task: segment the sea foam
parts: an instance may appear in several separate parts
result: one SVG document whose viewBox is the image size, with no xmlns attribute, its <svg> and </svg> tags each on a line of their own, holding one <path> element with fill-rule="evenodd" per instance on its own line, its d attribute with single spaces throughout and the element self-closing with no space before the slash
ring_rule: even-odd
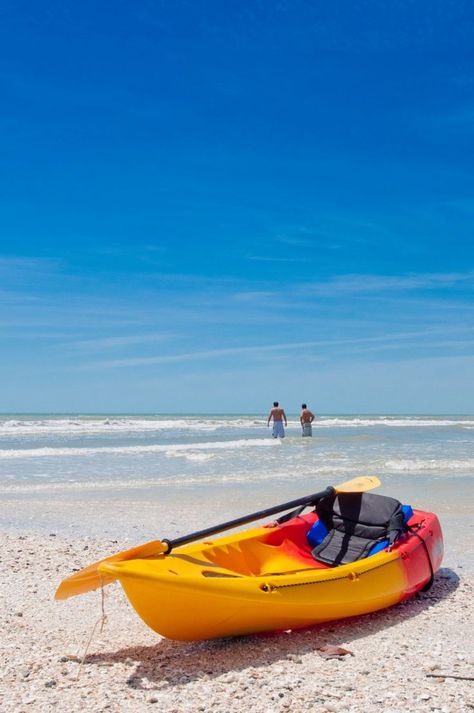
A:
<svg viewBox="0 0 474 713">
<path fill-rule="evenodd" d="M 280 445 L 279 439 L 243 439 L 231 441 L 221 441 L 197 443 L 161 445 L 157 444 L 130 446 L 109 446 L 76 448 L 72 447 L 50 447 L 15 449 L 0 449 L 0 458 L 4 459 L 23 458 L 76 457 L 91 456 L 109 454 L 123 455 L 161 453 L 171 455 L 205 450 L 232 450 L 244 448 L 253 448 L 272 447 Z"/>
</svg>

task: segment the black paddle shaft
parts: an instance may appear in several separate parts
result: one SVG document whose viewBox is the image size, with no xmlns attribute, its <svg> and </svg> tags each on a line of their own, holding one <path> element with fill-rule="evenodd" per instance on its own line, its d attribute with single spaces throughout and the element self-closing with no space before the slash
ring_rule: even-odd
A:
<svg viewBox="0 0 474 713">
<path fill-rule="evenodd" d="M 215 535 L 227 530 L 291 509 L 300 506 L 308 506 L 315 505 L 322 499 L 327 496 L 335 494 L 335 487 L 329 486 L 324 490 L 317 493 L 300 498 L 237 518 L 181 537 L 172 540 L 166 539 L 161 540 L 168 548 L 165 554 L 169 554 L 172 549 L 206 537 L 210 535 Z"/>
</svg>

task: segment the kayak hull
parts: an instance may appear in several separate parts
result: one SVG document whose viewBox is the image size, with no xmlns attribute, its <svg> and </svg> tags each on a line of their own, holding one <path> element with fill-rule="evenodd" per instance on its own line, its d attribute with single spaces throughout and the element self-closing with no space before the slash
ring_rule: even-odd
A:
<svg viewBox="0 0 474 713">
<path fill-rule="evenodd" d="M 169 555 L 99 565 L 99 572 L 118 578 L 133 608 L 147 625 L 162 636 L 180 640 L 194 640 L 300 628 L 328 621 L 365 614 L 389 607 L 411 596 L 428 584 L 441 563 L 443 551 L 441 528 L 435 514 L 416 511 L 410 523 L 417 531 L 403 535 L 390 552 L 386 551 L 347 565 L 328 567 L 315 561 L 306 542 L 306 532 L 316 518 L 314 514 L 293 519 L 281 526 L 261 527 L 209 541 L 178 548 Z"/>
<path fill-rule="evenodd" d="M 361 571 L 361 567 L 353 568 L 351 578 L 300 577 L 297 584 L 295 576 L 283 577 L 276 584 L 275 577 L 260 581 L 255 578 L 237 582 L 227 580 L 211 583 L 189 578 L 187 582 L 174 583 L 167 578 L 136 576 L 132 571 L 119 578 L 130 602 L 144 622 L 159 634 L 172 639 L 194 640 L 297 628 L 341 618 L 363 614 L 390 606 L 401 601 L 404 582 L 403 572 L 396 559 L 385 566 L 383 590 L 380 586 L 379 575 L 375 570 Z"/>
</svg>

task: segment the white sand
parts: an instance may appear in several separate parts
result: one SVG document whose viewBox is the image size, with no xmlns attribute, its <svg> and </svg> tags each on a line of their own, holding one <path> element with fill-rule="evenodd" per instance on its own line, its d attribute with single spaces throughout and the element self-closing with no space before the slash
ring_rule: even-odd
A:
<svg viewBox="0 0 474 713">
<path fill-rule="evenodd" d="M 112 543 L 110 534 L 88 539 L 66 536 L 62 531 L 20 535 L 12 531 L 1 534 L 1 642 L 0 709 L 6 713 L 100 711 L 237 712 L 321 711 L 405 713 L 409 710 L 454 713 L 474 710 L 473 682 L 467 680 L 431 677 L 427 674 L 445 673 L 455 676 L 474 676 L 472 605 L 474 585 L 470 563 L 461 557 L 469 540 L 450 522 L 447 540 L 454 545 L 431 590 L 389 610 L 304 631 L 192 643 L 166 641 L 147 628 L 130 607 L 118 583 L 104 589 L 107 622 L 102 633 L 96 630 L 83 666 L 70 657 L 82 657 L 94 624 L 101 616 L 101 595 L 95 592 L 63 602 L 53 601 L 56 584 L 76 567 L 82 567 L 106 555 L 130 546 L 119 519 L 110 514 L 102 532 L 116 531 L 121 541 Z M 326 643 L 345 647 L 353 653 L 340 659 L 323 659 L 316 650 Z M 189 506 L 185 511 L 186 532 L 203 525 L 202 517 Z M 178 526 L 169 519 L 158 532 L 174 536 Z M 142 531 L 135 543 L 146 540 Z M 94 517 L 104 515 L 100 506 Z"/>
</svg>

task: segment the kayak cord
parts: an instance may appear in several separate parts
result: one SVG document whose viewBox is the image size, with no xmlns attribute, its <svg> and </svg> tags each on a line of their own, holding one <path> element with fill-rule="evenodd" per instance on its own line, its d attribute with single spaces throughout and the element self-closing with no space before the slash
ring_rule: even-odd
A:
<svg viewBox="0 0 474 713">
<path fill-rule="evenodd" d="M 298 582 L 294 582 L 287 584 L 279 584 L 267 583 L 268 589 L 263 591 L 268 591 L 287 588 L 302 586 L 324 584 L 331 582 L 348 579 L 351 579 L 351 573 L 345 573 L 341 576 L 337 577 L 332 577 L 329 579 L 321 579 L 309 581 Z M 367 573 L 371 573 L 376 570 L 392 564 L 395 559 L 401 559 L 398 557 L 393 560 L 376 565 L 357 573 L 357 577 L 361 577 Z"/>
<path fill-rule="evenodd" d="M 430 570 L 430 578 L 428 582 L 424 586 L 421 591 L 426 592 L 432 587 L 434 580 L 434 572 L 430 554 L 425 540 L 416 530 L 417 528 L 411 526 L 407 526 L 408 531 L 415 536 L 420 540 L 422 544 L 426 554 Z M 418 523 L 418 528 L 420 527 L 422 523 Z"/>
<path fill-rule="evenodd" d="M 283 524 L 288 521 L 299 516 L 305 508 L 312 506 L 316 506 L 319 502 L 321 500 L 330 495 L 336 495 L 336 489 L 329 485 L 323 498 L 319 497 L 313 499 L 309 499 L 306 503 L 304 503 L 299 507 L 277 519 L 275 522 L 278 525 Z"/>
<path fill-rule="evenodd" d="M 90 635 L 85 648 L 84 653 L 80 661 L 78 672 L 76 677 L 76 681 L 78 681 L 83 668 L 84 663 L 97 628 L 100 625 L 99 633 L 102 633 L 107 620 L 107 617 L 105 611 L 105 596 L 104 585 L 103 580 L 100 574 L 101 581 L 101 585 L 100 589 L 101 593 L 101 615 L 94 624 Z"/>
<path fill-rule="evenodd" d="M 283 524 L 288 521 L 297 517 L 302 513 L 304 509 L 315 504 L 313 502 L 309 502 L 302 505 L 298 508 L 284 515 L 276 520 L 275 523 L 277 526 Z"/>
</svg>

